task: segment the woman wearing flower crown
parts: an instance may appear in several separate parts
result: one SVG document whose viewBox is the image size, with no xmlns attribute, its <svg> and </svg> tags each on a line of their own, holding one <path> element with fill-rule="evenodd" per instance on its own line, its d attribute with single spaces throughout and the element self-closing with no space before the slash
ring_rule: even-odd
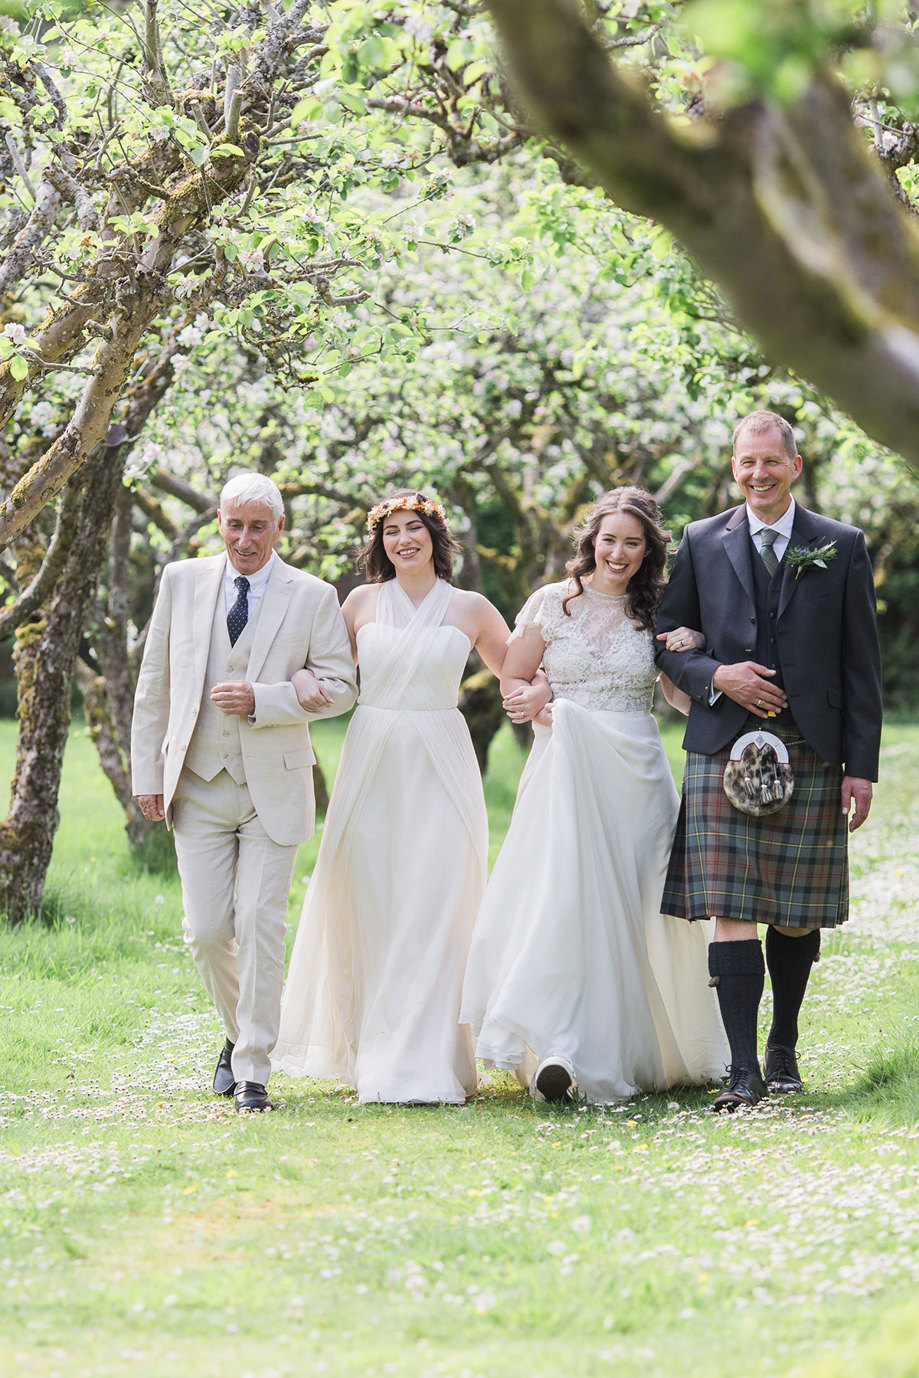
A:
<svg viewBox="0 0 919 1378">
<path fill-rule="evenodd" d="M 442 507 L 417 491 L 407 489 L 374 506 L 368 515 L 368 539 L 357 564 L 369 581 L 349 594 L 343 607 L 361 677 L 360 702 L 350 723 L 294 947 L 286 985 L 275 1065 L 292 1074 L 339 1078 L 356 1087 L 360 1101 L 461 1103 L 476 1087 L 473 1038 L 458 1022 L 460 989 L 472 926 L 487 876 L 487 822 L 480 776 L 468 729 L 456 706 L 459 683 L 472 648 L 495 674 L 501 673 L 509 631 L 499 612 L 480 594 L 453 588 L 449 581 L 457 547 L 448 530 Z M 307 670 L 293 678 L 302 706 L 317 707 L 325 695 Z"/>
<path fill-rule="evenodd" d="M 513 717 L 530 718 L 530 681 L 542 663 L 554 693 L 553 703 L 536 718 L 534 744 L 520 783 L 514 814 L 477 920 L 467 968 L 461 1016 L 478 1034 L 477 1053 L 489 1065 L 515 1069 L 535 1094 L 560 1102 L 579 1095 L 595 1104 L 688 1081 L 706 1081 L 724 1071 L 727 1051 L 714 993 L 708 989 L 706 924 L 685 925 L 660 915 L 660 901 L 680 802 L 650 706 L 656 677 L 652 624 L 663 588 L 667 540 L 654 499 L 640 488 L 621 488 L 605 494 L 586 517 L 568 580 L 538 589 L 519 614 L 500 681 Z M 698 635 L 680 627 L 666 636 L 668 649 L 686 649 Z"/>
</svg>

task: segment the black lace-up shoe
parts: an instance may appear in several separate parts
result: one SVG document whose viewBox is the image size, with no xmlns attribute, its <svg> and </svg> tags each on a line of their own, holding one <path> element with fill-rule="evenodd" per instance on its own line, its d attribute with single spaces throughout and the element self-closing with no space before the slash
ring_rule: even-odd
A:
<svg viewBox="0 0 919 1378">
<path fill-rule="evenodd" d="M 732 1112 L 741 1107 L 753 1107 L 769 1094 L 767 1086 L 757 1066 L 751 1068 L 732 1066 L 728 1068 L 729 1076 L 729 1086 L 715 1098 L 712 1104 L 713 1111 L 717 1113 L 723 1111 Z"/>
<path fill-rule="evenodd" d="M 803 1090 L 803 1083 L 800 1076 L 794 1049 L 777 1045 L 766 1045 L 764 1060 L 764 1078 L 771 1094 L 787 1094 Z"/>
</svg>

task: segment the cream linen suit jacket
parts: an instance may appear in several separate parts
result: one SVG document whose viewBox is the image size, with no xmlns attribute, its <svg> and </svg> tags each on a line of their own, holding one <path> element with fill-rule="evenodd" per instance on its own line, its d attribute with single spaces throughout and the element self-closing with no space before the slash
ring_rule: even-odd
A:
<svg viewBox="0 0 919 1378">
<path fill-rule="evenodd" d="M 259 607 L 245 679 L 254 685 L 255 711 L 251 719 L 237 717 L 247 783 L 256 812 L 270 839 L 282 845 L 296 845 L 312 835 L 315 815 L 309 723 L 318 718 L 340 715 L 352 705 L 357 695 L 354 664 L 347 632 L 334 589 L 320 579 L 287 565 L 276 556 Z M 171 826 L 172 802 L 201 706 L 215 609 L 224 610 L 224 576 L 228 558 L 225 554 L 166 565 L 148 633 L 136 692 L 132 728 L 132 783 L 134 794 L 163 794 L 167 821 Z M 315 713 L 301 709 L 289 676 L 305 666 L 314 673 L 333 702 Z"/>
</svg>

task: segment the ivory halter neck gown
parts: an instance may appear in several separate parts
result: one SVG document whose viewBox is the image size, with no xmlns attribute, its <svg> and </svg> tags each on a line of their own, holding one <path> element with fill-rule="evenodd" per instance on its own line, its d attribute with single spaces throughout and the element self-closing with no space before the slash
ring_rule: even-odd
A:
<svg viewBox="0 0 919 1378">
<path fill-rule="evenodd" d="M 471 643 L 461 630 L 443 622 L 453 588 L 440 579 L 417 610 L 395 579 L 381 585 L 375 621 L 360 628 L 357 639 L 361 679 L 360 700 L 347 732 L 315 869 L 308 889 L 290 963 L 274 1065 L 290 1074 L 340 1079 L 356 1087 L 360 1101 L 462 1103 L 477 1085 L 470 1030 L 458 1024 L 461 983 L 472 927 L 487 875 L 487 822 L 480 775 L 468 730 L 455 704 Z"/>
</svg>

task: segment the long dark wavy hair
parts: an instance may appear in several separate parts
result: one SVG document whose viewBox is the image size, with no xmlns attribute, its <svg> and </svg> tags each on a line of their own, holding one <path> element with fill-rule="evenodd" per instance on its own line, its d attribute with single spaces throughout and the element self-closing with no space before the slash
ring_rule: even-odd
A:
<svg viewBox="0 0 919 1378">
<path fill-rule="evenodd" d="M 660 510 L 653 497 L 645 489 L 628 486 L 606 492 L 588 513 L 577 532 L 578 543 L 575 555 L 566 565 L 566 570 L 576 586 L 576 591 L 563 599 L 563 610 L 570 617 L 569 602 L 584 593 L 583 577 L 596 569 L 595 545 L 603 520 L 610 515 L 621 513 L 635 517 L 641 524 L 646 543 L 646 551 L 639 569 L 630 581 L 627 590 L 626 614 L 643 630 L 653 631 L 655 618 L 666 582 L 664 575 L 670 533 L 663 529 Z"/>
<path fill-rule="evenodd" d="M 444 521 L 423 511 L 416 513 L 431 535 L 433 550 L 433 563 L 436 577 L 452 582 L 453 564 L 462 549 L 453 537 Z M 368 582 L 384 582 L 395 578 L 395 568 L 385 552 L 383 544 L 383 530 L 385 523 L 385 517 L 378 522 L 359 553 L 356 562 L 357 569 Z M 410 497 L 422 503 L 430 500 L 425 494 L 413 489 L 400 489 L 386 495 L 381 501 L 402 497 Z"/>
</svg>

